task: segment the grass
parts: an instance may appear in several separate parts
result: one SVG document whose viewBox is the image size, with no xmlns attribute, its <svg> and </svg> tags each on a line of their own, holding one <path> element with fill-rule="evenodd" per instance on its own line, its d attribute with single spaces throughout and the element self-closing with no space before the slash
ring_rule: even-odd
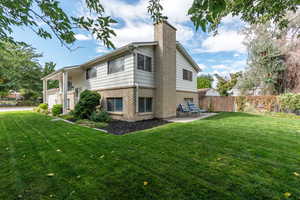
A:
<svg viewBox="0 0 300 200">
<path fill-rule="evenodd" d="M 193 199 L 197 200 L 204 199 L 300 199 L 300 120 L 279 118 L 238 113 L 223 113 L 217 116 L 186 124 L 168 124 L 161 127 L 120 136 L 110 135 L 91 129 L 58 121 L 51 121 L 50 117 L 30 112 L 0 113 L 0 199 L 8 200 L 13 199 L 86 199 L 90 200 L 99 199 L 115 200 L 120 199 Z"/>
</svg>

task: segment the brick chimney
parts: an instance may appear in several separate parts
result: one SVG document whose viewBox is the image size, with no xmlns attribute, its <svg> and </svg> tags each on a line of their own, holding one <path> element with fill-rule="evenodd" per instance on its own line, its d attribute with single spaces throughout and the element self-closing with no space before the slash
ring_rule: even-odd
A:
<svg viewBox="0 0 300 200">
<path fill-rule="evenodd" d="M 176 29 L 166 21 L 154 24 L 154 40 L 158 42 L 158 44 L 155 48 L 155 81 L 156 89 L 155 96 L 156 100 L 155 105 L 155 117 L 160 118 L 167 118 L 176 116 Z"/>
</svg>

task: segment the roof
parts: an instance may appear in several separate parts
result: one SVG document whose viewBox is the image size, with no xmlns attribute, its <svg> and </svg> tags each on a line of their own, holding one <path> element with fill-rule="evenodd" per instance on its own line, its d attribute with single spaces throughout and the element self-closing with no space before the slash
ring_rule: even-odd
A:
<svg viewBox="0 0 300 200">
<path fill-rule="evenodd" d="M 208 90 L 212 89 L 210 88 L 201 88 L 203 89 L 198 89 L 198 93 L 199 95 L 203 95 L 204 96 Z"/>
<path fill-rule="evenodd" d="M 80 65 L 77 65 L 64 67 L 42 78 L 42 80 L 43 80 L 52 76 L 60 72 L 66 71 L 72 69 L 87 67 L 96 63 L 107 60 L 108 59 L 119 55 L 126 52 L 131 51 L 138 47 L 143 46 L 154 46 L 158 44 L 158 42 L 156 41 L 153 41 L 149 42 L 133 42 L 121 47 L 116 49 L 111 52 L 95 58 L 84 63 Z M 194 68 L 194 69 L 198 72 L 202 71 L 193 59 L 188 53 L 182 45 L 177 41 L 176 44 L 177 49 L 179 50 L 188 61 Z"/>
</svg>

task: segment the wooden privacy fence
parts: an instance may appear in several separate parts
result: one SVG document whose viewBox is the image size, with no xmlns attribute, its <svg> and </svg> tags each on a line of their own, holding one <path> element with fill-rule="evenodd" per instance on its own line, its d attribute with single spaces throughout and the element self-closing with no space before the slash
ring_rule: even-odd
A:
<svg viewBox="0 0 300 200">
<path fill-rule="evenodd" d="M 199 107 L 206 110 L 211 111 L 222 112 L 220 111 L 227 112 L 234 112 L 235 110 L 235 97 L 228 96 L 199 96 Z"/>
<path fill-rule="evenodd" d="M 240 96 L 236 97 L 232 96 L 203 96 L 199 95 L 199 107 L 203 109 L 205 109 L 209 111 L 222 112 L 226 112 L 247 111 L 270 111 L 277 112 L 281 109 L 280 108 L 278 101 L 277 96 Z"/>
</svg>

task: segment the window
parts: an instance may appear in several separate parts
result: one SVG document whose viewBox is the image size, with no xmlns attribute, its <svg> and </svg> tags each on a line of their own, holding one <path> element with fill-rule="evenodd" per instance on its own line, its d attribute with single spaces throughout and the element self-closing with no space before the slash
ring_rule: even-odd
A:
<svg viewBox="0 0 300 200">
<path fill-rule="evenodd" d="M 112 60 L 108 62 L 108 74 L 116 73 L 122 71 L 124 71 L 124 57 L 120 57 L 122 58 L 119 58 Z"/>
<path fill-rule="evenodd" d="M 191 71 L 184 69 L 183 70 L 183 80 L 193 81 L 192 80 L 192 75 L 193 75 L 192 71 Z"/>
<path fill-rule="evenodd" d="M 137 65 L 138 65 L 137 67 L 138 69 L 150 72 L 152 71 L 152 59 L 151 57 L 140 54 L 137 54 Z"/>
<path fill-rule="evenodd" d="M 67 108 L 69 111 L 70 107 L 70 99 L 68 97 L 67 102 Z"/>
<path fill-rule="evenodd" d="M 122 98 L 107 98 L 107 111 L 114 112 L 122 112 L 123 110 L 123 103 Z"/>
<path fill-rule="evenodd" d="M 70 91 L 74 89 L 73 84 L 72 86 L 72 81 L 68 81 L 68 91 Z"/>
<path fill-rule="evenodd" d="M 152 112 L 152 98 L 140 97 L 139 100 L 139 112 Z"/>
<path fill-rule="evenodd" d="M 89 79 L 97 77 L 97 71 L 95 67 L 93 67 L 86 70 L 86 80 L 90 80 Z"/>
<path fill-rule="evenodd" d="M 184 98 L 184 102 L 187 104 L 188 103 L 193 103 L 193 98 Z"/>
</svg>

